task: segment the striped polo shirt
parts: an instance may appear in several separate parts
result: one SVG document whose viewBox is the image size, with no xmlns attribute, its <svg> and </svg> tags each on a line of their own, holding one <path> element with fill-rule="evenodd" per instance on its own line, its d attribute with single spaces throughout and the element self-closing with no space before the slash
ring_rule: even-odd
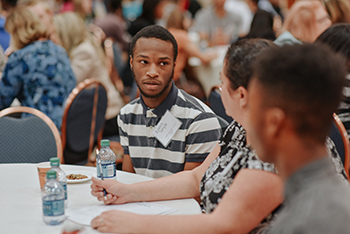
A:
<svg viewBox="0 0 350 234">
<path fill-rule="evenodd" d="M 134 168 L 136 173 L 150 177 L 155 178 L 166 176 L 182 171 L 186 162 L 202 162 L 211 151 L 220 139 L 221 133 L 221 129 L 217 118 L 211 109 L 198 99 L 177 88 L 173 83 L 170 93 L 164 101 L 155 109 L 149 109 L 144 103 L 142 97 L 134 100 L 122 108 L 118 117 L 118 121 L 120 136 L 120 142 L 124 150 L 124 154 L 130 155 Z M 157 139 L 152 132 L 167 110 L 182 123 L 180 127 L 172 137 L 168 145 L 165 148 Z"/>
</svg>

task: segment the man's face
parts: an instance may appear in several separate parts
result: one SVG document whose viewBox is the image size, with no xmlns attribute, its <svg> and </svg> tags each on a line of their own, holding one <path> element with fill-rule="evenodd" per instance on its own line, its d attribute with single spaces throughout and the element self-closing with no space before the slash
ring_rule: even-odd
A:
<svg viewBox="0 0 350 234">
<path fill-rule="evenodd" d="M 262 99 L 264 90 L 263 89 L 256 79 L 252 79 L 249 85 L 248 95 L 249 99 L 248 104 L 248 114 L 249 122 L 247 132 L 247 136 L 250 143 L 260 159 L 267 162 L 271 162 L 273 155 L 272 147 L 269 140 L 268 134 L 266 134 L 267 128 L 265 119 L 267 114 L 265 109 L 262 104 Z"/>
<path fill-rule="evenodd" d="M 171 88 L 171 83 L 174 71 L 175 61 L 174 63 L 173 44 L 170 42 L 154 38 L 139 38 L 135 45 L 133 55 L 130 59 L 130 65 L 133 72 L 135 81 L 142 95 L 147 98 L 155 98 L 165 99 Z"/>
</svg>

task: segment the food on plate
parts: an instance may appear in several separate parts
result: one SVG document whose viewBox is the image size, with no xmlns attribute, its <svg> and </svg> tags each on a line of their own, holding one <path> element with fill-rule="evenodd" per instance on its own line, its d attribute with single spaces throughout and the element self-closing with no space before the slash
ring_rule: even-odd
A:
<svg viewBox="0 0 350 234">
<path fill-rule="evenodd" d="M 67 174 L 67 179 L 72 180 L 79 180 L 89 178 L 85 175 L 79 174 L 69 174 L 68 176 Z"/>
</svg>

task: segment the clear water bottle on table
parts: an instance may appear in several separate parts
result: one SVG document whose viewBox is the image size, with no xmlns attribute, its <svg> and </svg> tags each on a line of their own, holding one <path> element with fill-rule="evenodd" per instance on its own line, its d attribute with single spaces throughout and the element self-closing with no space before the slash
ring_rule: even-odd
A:
<svg viewBox="0 0 350 234">
<path fill-rule="evenodd" d="M 101 140 L 101 148 L 97 157 L 97 178 L 101 178 L 100 170 L 101 171 L 102 169 L 102 174 L 104 179 L 109 178 L 116 179 L 116 156 L 112 150 L 110 148 L 110 141 L 108 140 Z"/>
<path fill-rule="evenodd" d="M 42 189 L 42 193 L 43 215 L 43 219 L 46 224 L 53 225 L 57 225 L 62 223 L 65 219 L 65 213 L 64 200 L 65 196 L 64 194 L 64 190 L 61 184 L 57 180 L 57 172 L 53 170 L 48 170 L 46 176 L 46 182 Z"/>
<path fill-rule="evenodd" d="M 64 190 L 65 194 L 65 207 L 67 207 L 67 178 L 66 174 L 60 167 L 60 159 L 57 157 L 52 157 L 54 158 L 50 158 L 51 169 L 49 170 L 53 170 L 57 172 L 57 175 L 59 183 L 61 184 Z"/>
</svg>

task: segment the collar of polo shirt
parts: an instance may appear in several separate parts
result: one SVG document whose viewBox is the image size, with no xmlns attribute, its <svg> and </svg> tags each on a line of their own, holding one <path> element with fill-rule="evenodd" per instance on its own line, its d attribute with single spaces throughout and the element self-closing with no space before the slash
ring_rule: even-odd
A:
<svg viewBox="0 0 350 234">
<path fill-rule="evenodd" d="M 166 110 L 170 110 L 175 103 L 177 98 L 178 92 L 178 88 L 176 87 L 174 82 L 172 80 L 172 87 L 168 95 L 164 100 L 158 107 L 154 108 L 152 112 L 156 115 L 161 117 L 162 116 L 165 114 Z M 142 95 L 140 95 L 141 104 L 143 108 L 143 113 L 146 117 L 147 110 L 149 110 L 149 109 L 146 105 L 143 100 Z"/>
</svg>

